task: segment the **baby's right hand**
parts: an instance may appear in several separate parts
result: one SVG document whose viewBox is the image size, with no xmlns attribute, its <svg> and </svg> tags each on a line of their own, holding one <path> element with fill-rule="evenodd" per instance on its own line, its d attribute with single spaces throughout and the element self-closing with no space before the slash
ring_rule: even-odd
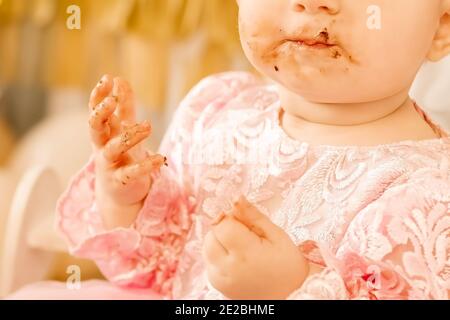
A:
<svg viewBox="0 0 450 320">
<path fill-rule="evenodd" d="M 96 181 L 95 186 L 97 204 L 104 220 L 106 227 L 112 228 L 117 227 L 127 227 L 134 221 L 151 187 L 152 182 L 150 174 L 166 163 L 166 158 L 160 155 L 156 155 L 145 149 L 142 142 L 151 135 L 151 127 L 148 122 L 136 123 L 133 93 L 128 83 L 120 78 L 114 78 L 106 74 L 92 92 L 89 103 L 90 113 L 89 123 L 92 141 L 95 149 Z"/>
</svg>

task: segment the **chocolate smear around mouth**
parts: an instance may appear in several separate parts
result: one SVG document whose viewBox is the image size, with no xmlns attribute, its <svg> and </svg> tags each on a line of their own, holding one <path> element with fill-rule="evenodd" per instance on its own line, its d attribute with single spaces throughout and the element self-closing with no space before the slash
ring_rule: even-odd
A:
<svg viewBox="0 0 450 320">
<path fill-rule="evenodd" d="M 318 35 L 317 37 L 322 41 L 326 43 L 328 43 L 329 39 L 329 33 L 327 29 L 328 28 L 324 28 Z"/>
<path fill-rule="evenodd" d="M 338 51 L 336 51 L 338 50 L 334 51 L 332 57 L 335 59 L 339 58 L 339 56 L 340 58 L 342 54 Z"/>
</svg>

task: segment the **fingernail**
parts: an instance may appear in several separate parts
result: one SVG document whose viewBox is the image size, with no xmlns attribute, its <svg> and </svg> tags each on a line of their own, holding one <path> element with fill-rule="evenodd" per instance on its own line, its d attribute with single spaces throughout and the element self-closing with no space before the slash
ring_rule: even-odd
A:
<svg viewBox="0 0 450 320">
<path fill-rule="evenodd" d="M 97 85 L 99 87 L 103 85 L 107 80 L 107 76 L 105 74 L 100 80 Z"/>
<path fill-rule="evenodd" d="M 98 105 L 94 107 L 94 111 L 98 112 L 99 111 L 103 111 L 105 109 L 106 105 L 106 104 L 104 101 L 102 102 Z"/>
<path fill-rule="evenodd" d="M 239 205 L 243 207 L 245 207 L 248 203 L 247 198 L 246 200 L 245 196 L 242 195 L 237 202 L 237 205 Z"/>
<path fill-rule="evenodd" d="M 215 225 L 221 222 L 226 215 L 224 212 L 222 212 L 212 220 L 211 225 Z"/>
<path fill-rule="evenodd" d="M 160 155 L 151 155 L 149 159 L 153 165 L 153 166 L 157 166 L 159 168 L 163 165 L 165 165 L 165 158 L 161 158 L 163 157 Z M 164 162 L 161 161 L 161 159 L 164 159 Z"/>
<path fill-rule="evenodd" d="M 150 129 L 150 125 L 148 121 L 144 121 L 141 123 L 141 127 L 145 129 Z"/>
</svg>

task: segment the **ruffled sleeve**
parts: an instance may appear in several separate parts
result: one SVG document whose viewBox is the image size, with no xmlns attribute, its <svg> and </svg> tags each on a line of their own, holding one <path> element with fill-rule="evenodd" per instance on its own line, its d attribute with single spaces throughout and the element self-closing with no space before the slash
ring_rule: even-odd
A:
<svg viewBox="0 0 450 320">
<path fill-rule="evenodd" d="M 95 164 L 93 159 L 73 178 L 68 188 L 60 198 L 57 205 L 57 227 L 67 241 L 71 253 L 79 257 L 94 260 L 104 275 L 111 281 L 121 286 L 147 288 L 170 297 L 173 277 L 177 269 L 178 262 L 192 224 L 192 216 L 195 212 L 197 202 L 193 182 L 193 169 L 190 160 L 190 148 L 193 138 L 193 129 L 201 117 L 205 123 L 219 111 L 229 98 L 235 95 L 244 87 L 254 82 L 253 77 L 246 73 L 227 73 L 209 77 L 203 80 L 188 94 L 179 107 L 159 149 L 159 153 L 167 156 L 169 167 L 162 167 L 160 174 L 153 174 L 153 185 L 135 222 L 130 228 L 105 229 L 95 201 Z"/>
<path fill-rule="evenodd" d="M 413 174 L 407 182 L 391 188 L 381 197 L 357 214 L 351 222 L 336 251 L 331 252 L 323 245 L 317 244 L 316 247 L 320 253 L 323 266 L 322 271 L 309 277 L 301 287 L 287 298 L 290 299 L 449 299 L 450 281 L 450 177 L 448 168 L 440 169 L 423 169 Z"/>
</svg>

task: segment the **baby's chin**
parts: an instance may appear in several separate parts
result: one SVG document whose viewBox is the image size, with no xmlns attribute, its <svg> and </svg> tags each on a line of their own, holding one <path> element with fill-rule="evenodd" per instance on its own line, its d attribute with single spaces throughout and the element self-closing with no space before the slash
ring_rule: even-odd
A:
<svg viewBox="0 0 450 320">
<path fill-rule="evenodd" d="M 358 66 L 348 62 L 345 58 L 339 59 L 330 59 L 326 57 L 316 57 L 313 59 L 302 59 L 294 57 L 283 58 L 279 57 L 277 58 L 268 60 L 258 59 L 253 65 L 263 74 L 277 82 L 286 84 L 289 87 L 317 87 L 323 90 L 327 87 L 333 87 L 337 83 L 346 82 L 352 82 L 355 77 L 359 77 L 361 69 Z"/>
<path fill-rule="evenodd" d="M 359 90 L 352 82 L 344 81 L 339 81 L 335 79 L 317 79 L 310 81 L 305 81 L 304 79 L 288 78 L 275 78 L 271 77 L 272 82 L 273 81 L 280 91 L 287 92 L 291 94 L 297 95 L 310 102 L 326 104 L 346 104 L 361 103 L 375 100 L 379 97 L 378 92 L 370 92 L 367 90 Z"/>
<path fill-rule="evenodd" d="M 345 50 L 338 46 L 325 46 L 318 48 L 298 45 L 292 42 L 288 42 L 279 46 L 272 50 L 269 50 L 258 58 L 261 64 L 268 65 L 272 65 L 276 71 L 282 70 L 296 73 L 300 77 L 306 77 L 349 73 L 352 69 L 358 66 L 357 60 Z"/>
<path fill-rule="evenodd" d="M 281 86 L 288 90 L 301 96 L 317 102 L 329 103 L 352 99 L 359 97 L 353 97 L 355 94 L 355 82 L 352 76 L 347 72 L 337 68 L 333 70 L 329 68 L 323 70 L 314 66 L 307 66 L 303 66 L 289 69 L 277 66 L 275 71 L 267 70 L 264 74 L 279 86 Z M 344 93 L 349 92 L 349 94 Z"/>
</svg>

